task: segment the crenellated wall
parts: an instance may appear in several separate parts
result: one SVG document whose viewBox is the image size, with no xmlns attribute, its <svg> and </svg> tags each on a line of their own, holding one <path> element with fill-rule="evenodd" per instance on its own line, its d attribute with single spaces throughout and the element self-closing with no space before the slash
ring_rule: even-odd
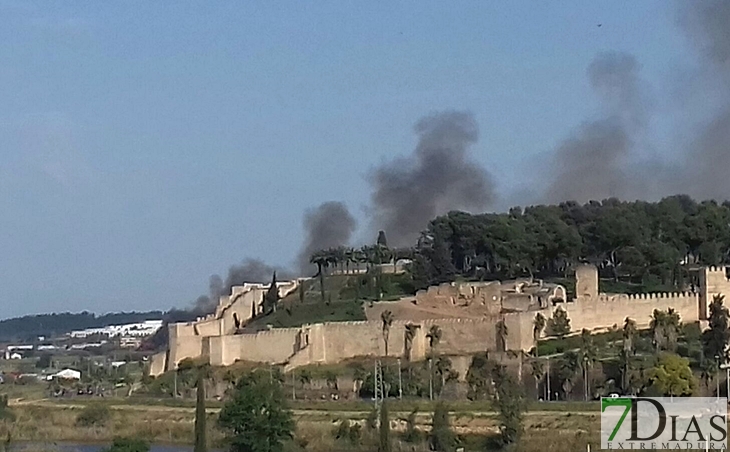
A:
<svg viewBox="0 0 730 452">
<path fill-rule="evenodd" d="M 656 293 L 629 295 L 625 294 L 599 294 L 596 299 L 577 298 L 572 302 L 562 303 L 550 309 L 550 313 L 559 307 L 566 311 L 570 320 L 571 330 L 577 332 L 585 328 L 590 330 L 602 328 L 609 328 L 615 325 L 621 327 L 627 317 L 633 319 L 639 328 L 648 328 L 655 309 L 665 311 L 671 308 L 678 312 L 683 322 L 695 322 L 700 320 L 698 308 L 699 304 L 699 294 L 690 292 L 680 293 Z"/>
<path fill-rule="evenodd" d="M 723 268 L 707 268 L 700 270 L 700 292 L 629 294 L 607 294 L 598 292 L 598 274 L 595 266 L 583 265 L 576 269 L 576 298 L 564 303 L 565 291 L 563 287 L 525 280 L 505 282 L 447 283 L 418 292 L 415 298 L 404 303 L 413 303 L 439 317 L 423 320 L 395 319 L 390 328 L 387 355 L 402 357 L 406 354 L 406 325 L 418 325 L 411 344 L 410 358 L 415 360 L 423 359 L 429 350 L 427 334 L 433 325 L 439 325 L 442 335 L 436 351 L 455 356 L 497 349 L 497 324 L 502 319 L 507 327 L 506 345 L 508 350 L 530 350 L 533 345 L 533 322 L 538 312 L 549 318 L 558 307 L 567 311 L 572 331 L 604 329 L 622 325 L 627 317 L 634 320 L 639 328 L 648 328 L 654 310 L 675 309 L 684 323 L 705 320 L 708 305 L 714 295 L 727 294 L 730 298 L 730 283 Z M 155 375 L 174 368 L 184 358 L 207 357 L 212 365 L 229 365 L 239 360 L 283 364 L 288 369 L 315 363 L 336 363 L 356 356 L 386 356 L 382 322 L 378 320 L 351 322 L 320 323 L 294 328 L 275 329 L 251 334 L 234 334 L 233 312 L 242 320 L 249 319 L 244 315 L 255 307 L 268 288 L 263 285 L 248 285 L 234 290 L 228 300 L 222 300 L 215 316 L 191 323 L 170 325 L 170 343 L 167 355 L 152 358 L 151 373 Z M 284 283 L 279 288 L 283 295 L 297 289 L 297 283 Z"/>
<path fill-rule="evenodd" d="M 212 365 L 223 366 L 232 364 L 239 360 L 280 364 L 286 364 L 288 369 L 315 363 L 335 363 L 358 356 L 386 356 L 382 322 L 376 321 L 318 323 L 297 328 L 276 329 L 249 334 L 213 336 L 182 336 L 171 342 L 167 366 L 155 365 L 151 370 L 151 375 L 159 375 L 165 369 L 173 369 L 179 361 L 187 357 L 207 357 Z M 529 349 L 532 345 L 531 333 L 532 317 L 519 313 L 510 313 L 503 316 L 477 319 L 460 318 L 432 319 L 415 322 L 400 320 L 393 321 L 390 330 L 388 344 L 388 356 L 406 357 L 406 325 L 418 325 L 411 344 L 410 359 L 417 360 L 425 358 L 429 348 L 428 333 L 433 325 L 437 325 L 441 331 L 441 339 L 436 349 L 440 353 L 455 355 L 475 353 L 489 349 L 494 350 L 497 342 L 496 324 L 502 317 L 508 329 L 507 348 L 512 350 Z"/>
</svg>

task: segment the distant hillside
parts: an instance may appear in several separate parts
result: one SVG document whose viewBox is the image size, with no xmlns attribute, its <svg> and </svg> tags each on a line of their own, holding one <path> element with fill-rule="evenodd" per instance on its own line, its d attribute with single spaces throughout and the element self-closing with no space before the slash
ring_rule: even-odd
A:
<svg viewBox="0 0 730 452">
<path fill-rule="evenodd" d="M 53 336 L 62 335 L 74 330 L 101 327 L 117 324 L 134 323 L 146 320 L 169 318 L 170 312 L 166 313 L 161 311 L 150 311 L 148 312 L 130 312 L 112 313 L 101 315 L 87 312 L 77 313 L 58 313 L 27 316 L 8 319 L 0 321 L 0 341 L 34 340 L 39 336 Z"/>
</svg>

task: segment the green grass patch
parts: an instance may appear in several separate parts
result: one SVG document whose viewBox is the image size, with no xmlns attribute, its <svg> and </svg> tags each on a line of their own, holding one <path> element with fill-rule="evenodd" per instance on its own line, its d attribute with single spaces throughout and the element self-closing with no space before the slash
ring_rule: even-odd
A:
<svg viewBox="0 0 730 452">
<path fill-rule="evenodd" d="M 271 325 L 276 328 L 297 327 L 307 323 L 354 321 L 367 320 L 363 309 L 362 302 L 350 301 L 338 301 L 330 303 L 314 302 L 309 302 L 302 304 L 294 304 L 287 306 L 282 306 L 275 312 L 266 316 L 258 318 L 248 324 L 245 330 L 259 330 Z"/>
</svg>

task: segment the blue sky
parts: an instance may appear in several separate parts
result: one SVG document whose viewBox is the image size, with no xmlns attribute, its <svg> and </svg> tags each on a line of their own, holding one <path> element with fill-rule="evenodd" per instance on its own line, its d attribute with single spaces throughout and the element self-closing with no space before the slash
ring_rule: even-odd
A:
<svg viewBox="0 0 730 452">
<path fill-rule="evenodd" d="M 0 317 L 62 310 L 99 312 L 184 306 L 207 290 L 208 277 L 247 257 L 258 257 L 278 265 L 290 264 L 302 240 L 302 211 L 328 200 L 344 201 L 364 226 L 370 191 L 365 176 L 372 166 L 410 152 L 416 142 L 411 127 L 421 116 L 447 108 L 472 111 L 481 129 L 472 157 L 493 173 L 505 206 L 513 193 L 531 185 L 525 171 L 597 109 L 585 76 L 586 67 L 598 52 L 613 50 L 635 54 L 645 78 L 660 89 L 681 82 L 666 73 L 689 64 L 686 43 L 676 27 L 676 12 L 671 3 L 657 0 L 638 2 L 595 1 L 319 2 L 45 2 L 0 0 L 0 288 Z"/>
</svg>

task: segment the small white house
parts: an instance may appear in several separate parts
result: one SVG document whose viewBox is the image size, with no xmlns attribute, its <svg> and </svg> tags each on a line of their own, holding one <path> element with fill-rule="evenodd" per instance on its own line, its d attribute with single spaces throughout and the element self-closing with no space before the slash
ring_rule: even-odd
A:
<svg viewBox="0 0 730 452">
<path fill-rule="evenodd" d="M 81 380 L 81 373 L 82 372 L 67 368 L 62 370 L 55 374 L 48 376 L 48 380 L 56 379 L 69 380 Z"/>
</svg>

